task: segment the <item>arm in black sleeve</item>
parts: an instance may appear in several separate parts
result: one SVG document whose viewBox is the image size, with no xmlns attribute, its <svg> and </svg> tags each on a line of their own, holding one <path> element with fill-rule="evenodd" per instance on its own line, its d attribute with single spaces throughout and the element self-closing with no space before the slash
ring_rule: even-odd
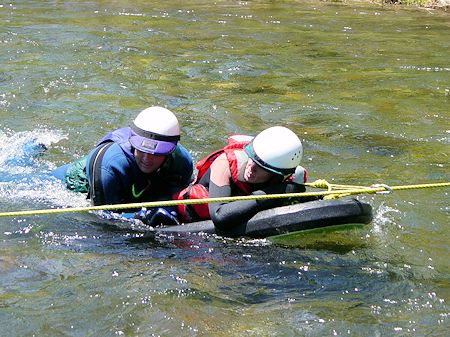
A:
<svg viewBox="0 0 450 337">
<path fill-rule="evenodd" d="M 283 199 L 264 199 L 259 200 L 246 200 L 230 202 L 225 202 L 209 203 L 209 212 L 212 220 L 216 228 L 226 231 L 247 221 L 258 212 L 262 210 L 279 206 L 283 203 Z M 306 191 L 304 185 L 300 185 L 292 183 L 281 183 L 279 184 L 271 185 L 265 188 L 253 192 L 252 195 L 260 195 L 284 193 L 293 193 Z M 220 187 L 211 182 L 210 181 L 209 190 L 209 197 L 227 197 L 231 196 L 231 187 L 228 185 Z"/>
</svg>

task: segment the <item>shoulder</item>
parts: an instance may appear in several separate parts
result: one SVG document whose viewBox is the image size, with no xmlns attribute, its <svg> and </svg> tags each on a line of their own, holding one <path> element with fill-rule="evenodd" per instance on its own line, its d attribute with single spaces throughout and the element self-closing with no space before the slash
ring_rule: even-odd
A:
<svg viewBox="0 0 450 337">
<path fill-rule="evenodd" d="M 191 179 L 193 171 L 193 163 L 192 158 L 188 151 L 183 147 L 179 143 L 174 152 L 170 156 L 166 162 L 163 166 L 160 171 L 162 173 L 170 176 L 174 173 L 178 175 L 184 179 Z"/>
<path fill-rule="evenodd" d="M 122 148 L 118 143 L 113 143 L 107 150 L 105 153 L 105 159 L 112 160 L 117 160 L 121 161 L 122 160 L 126 160 L 127 157 Z"/>
<path fill-rule="evenodd" d="M 174 152 L 170 155 L 170 159 L 167 163 L 169 167 L 176 168 L 182 167 L 184 171 L 185 167 L 192 167 L 193 170 L 193 162 L 192 158 L 190 154 L 182 145 L 178 144 Z"/>
<path fill-rule="evenodd" d="M 218 166 L 216 167 L 227 166 L 227 167 L 229 166 L 227 157 L 226 153 L 222 153 L 213 161 L 212 166 Z"/>
<path fill-rule="evenodd" d="M 125 169 L 132 164 L 130 159 L 125 153 L 119 144 L 113 142 L 106 150 L 102 156 L 101 161 L 101 168 L 104 170 L 113 170 L 118 168 L 121 170 Z M 93 156 L 98 152 L 94 149 L 88 154 L 88 161 L 94 160 Z"/>
<path fill-rule="evenodd" d="M 211 173 L 210 178 L 213 183 L 220 187 L 220 186 L 229 185 L 231 176 L 231 174 L 229 162 L 225 153 L 223 153 L 216 158 L 211 165 Z"/>
<path fill-rule="evenodd" d="M 137 165 L 131 161 L 130 161 L 117 143 L 110 143 L 106 145 L 104 152 L 98 152 L 99 147 L 97 147 L 88 154 L 87 161 L 86 174 L 91 184 L 95 179 L 102 187 L 102 189 L 111 189 L 109 188 L 117 189 L 130 181 L 135 175 Z"/>
<path fill-rule="evenodd" d="M 175 151 L 171 155 L 175 158 L 183 158 L 192 161 L 192 158 L 190 154 L 181 144 L 177 144 Z"/>
</svg>

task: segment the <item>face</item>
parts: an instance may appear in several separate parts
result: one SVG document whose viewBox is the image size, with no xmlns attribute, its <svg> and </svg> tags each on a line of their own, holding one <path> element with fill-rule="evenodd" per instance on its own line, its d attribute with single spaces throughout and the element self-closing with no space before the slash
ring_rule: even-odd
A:
<svg viewBox="0 0 450 337">
<path fill-rule="evenodd" d="M 136 149 L 134 151 L 135 160 L 139 168 L 142 172 L 147 174 L 151 173 L 155 171 L 159 168 L 161 167 L 165 160 L 166 156 L 158 155 L 154 155 L 142 152 Z"/>
<path fill-rule="evenodd" d="M 272 176 L 273 174 L 263 168 L 255 163 L 252 159 L 249 158 L 244 172 L 244 178 L 246 182 L 255 184 L 267 182 Z"/>
</svg>

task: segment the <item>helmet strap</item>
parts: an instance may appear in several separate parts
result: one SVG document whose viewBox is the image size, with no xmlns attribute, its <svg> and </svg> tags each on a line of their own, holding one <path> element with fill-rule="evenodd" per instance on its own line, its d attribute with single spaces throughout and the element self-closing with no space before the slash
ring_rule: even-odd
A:
<svg viewBox="0 0 450 337">
<path fill-rule="evenodd" d="M 283 169 L 277 168 L 269 164 L 260 158 L 256 153 L 253 147 L 253 142 L 250 142 L 246 147 L 250 153 L 252 155 L 250 156 L 258 165 L 267 170 L 278 175 L 283 176 L 291 174 L 295 172 L 295 168 L 291 169 Z"/>
<path fill-rule="evenodd" d="M 180 135 L 171 136 L 163 135 L 142 129 L 137 126 L 133 123 L 130 126 L 131 130 L 137 135 L 146 138 L 158 141 L 174 142 L 178 142 L 180 139 Z"/>
</svg>

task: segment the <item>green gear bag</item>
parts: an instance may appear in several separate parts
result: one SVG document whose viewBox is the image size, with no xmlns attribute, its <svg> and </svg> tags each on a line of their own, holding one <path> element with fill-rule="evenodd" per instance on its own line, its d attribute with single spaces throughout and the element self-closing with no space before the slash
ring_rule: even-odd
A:
<svg viewBox="0 0 450 337">
<path fill-rule="evenodd" d="M 84 193 L 88 193 L 89 189 L 89 182 L 86 175 L 86 162 L 87 156 L 86 156 L 72 163 L 69 167 L 66 173 L 65 180 L 66 187 L 70 190 L 77 192 Z"/>
</svg>

